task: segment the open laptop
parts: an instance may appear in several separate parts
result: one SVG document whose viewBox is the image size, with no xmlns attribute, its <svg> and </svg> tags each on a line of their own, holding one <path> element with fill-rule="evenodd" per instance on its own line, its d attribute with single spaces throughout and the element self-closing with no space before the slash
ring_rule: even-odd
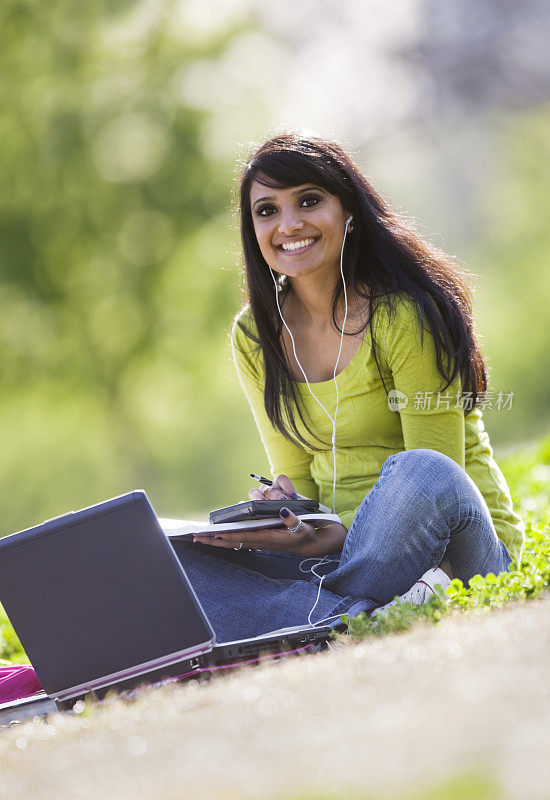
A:
<svg viewBox="0 0 550 800">
<path fill-rule="evenodd" d="M 216 643 L 214 632 L 186 574 L 143 491 L 134 491 L 0 539 L 0 600 L 34 668 L 48 698 L 60 708 L 67 708 L 91 691 L 100 699 L 111 689 L 124 690 L 169 679 L 180 679 L 226 667 L 244 659 L 253 661 L 266 654 L 290 652 L 315 646 L 328 640 L 333 626 L 312 626 L 294 627 L 235 642 Z M 19 714 L 26 702 L 19 701 Z M 0 723 L 5 709 L 0 706 Z"/>
</svg>

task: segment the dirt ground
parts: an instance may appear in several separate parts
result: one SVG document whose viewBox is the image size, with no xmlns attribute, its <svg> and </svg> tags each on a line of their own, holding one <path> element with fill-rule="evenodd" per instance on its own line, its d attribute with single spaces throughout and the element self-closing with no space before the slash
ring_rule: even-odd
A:
<svg viewBox="0 0 550 800">
<path fill-rule="evenodd" d="M 200 686 L 195 682 L 148 691 L 133 705 L 118 700 L 78 716 L 54 715 L 46 723 L 35 720 L 0 733 L 0 797 L 12 800 L 51 800 L 88 798 L 118 800 L 201 798 L 423 797 L 421 789 L 472 770 L 487 776 L 498 786 L 497 797 L 526 800 L 550 797 L 550 597 L 480 616 L 464 615 L 404 634 L 357 644 L 349 642 L 333 652 L 288 659 L 253 669 L 248 667 Z"/>
</svg>

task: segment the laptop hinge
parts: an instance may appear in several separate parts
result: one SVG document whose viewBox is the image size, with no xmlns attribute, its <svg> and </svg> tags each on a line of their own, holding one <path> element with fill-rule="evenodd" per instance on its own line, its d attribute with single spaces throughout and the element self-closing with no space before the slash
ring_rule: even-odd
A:
<svg viewBox="0 0 550 800">
<path fill-rule="evenodd" d="M 145 673 L 169 666 L 181 660 L 198 657 L 211 651 L 214 643 L 214 639 L 199 646 L 176 652 L 155 660 L 137 665 L 131 668 L 97 678 L 59 692 L 47 695 L 52 699 L 59 701 L 65 701 L 86 693 L 90 692 L 130 679 L 137 677 Z"/>
</svg>

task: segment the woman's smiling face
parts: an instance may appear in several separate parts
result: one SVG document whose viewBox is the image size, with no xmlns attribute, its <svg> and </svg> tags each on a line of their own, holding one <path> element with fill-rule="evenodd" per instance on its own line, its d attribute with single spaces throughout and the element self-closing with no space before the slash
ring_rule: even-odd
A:
<svg viewBox="0 0 550 800">
<path fill-rule="evenodd" d="M 337 272 L 347 216 L 339 197 L 314 184 L 305 184 L 291 188 L 273 189 L 253 180 L 250 191 L 250 202 L 254 228 L 260 250 L 266 262 L 274 271 L 291 277 L 309 274 L 318 270 Z"/>
</svg>

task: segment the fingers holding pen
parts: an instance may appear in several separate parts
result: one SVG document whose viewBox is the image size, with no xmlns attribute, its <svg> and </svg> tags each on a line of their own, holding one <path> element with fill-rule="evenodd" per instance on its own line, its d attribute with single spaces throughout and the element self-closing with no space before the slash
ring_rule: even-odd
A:
<svg viewBox="0 0 550 800">
<path fill-rule="evenodd" d="M 274 485 L 273 486 L 267 487 L 265 492 L 255 488 L 249 489 L 249 499 L 254 500 L 261 500 L 270 499 L 268 500 L 290 499 L 278 486 Z"/>
<path fill-rule="evenodd" d="M 250 476 L 262 482 L 261 488 L 254 488 L 249 490 L 248 497 L 252 500 L 298 500 L 298 495 L 290 478 L 286 475 L 278 475 L 273 482 L 266 478 L 262 478 L 251 471 Z"/>
<path fill-rule="evenodd" d="M 298 499 L 298 496 L 295 490 L 295 488 L 292 482 L 288 476 L 282 474 L 277 476 L 274 485 L 278 485 L 284 494 L 285 498 L 292 499 Z"/>
<path fill-rule="evenodd" d="M 248 493 L 249 499 L 254 500 L 263 500 L 267 499 L 265 493 L 260 490 L 256 488 L 251 488 Z"/>
<path fill-rule="evenodd" d="M 269 486 L 264 484 L 261 489 L 255 487 L 249 490 L 249 498 L 253 500 L 263 500 L 261 499 L 277 500 L 296 499 L 297 496 L 293 497 L 291 493 L 295 491 L 289 479 L 283 475 L 278 478 Z M 279 483 L 279 478 L 284 478 L 283 484 Z"/>
</svg>

